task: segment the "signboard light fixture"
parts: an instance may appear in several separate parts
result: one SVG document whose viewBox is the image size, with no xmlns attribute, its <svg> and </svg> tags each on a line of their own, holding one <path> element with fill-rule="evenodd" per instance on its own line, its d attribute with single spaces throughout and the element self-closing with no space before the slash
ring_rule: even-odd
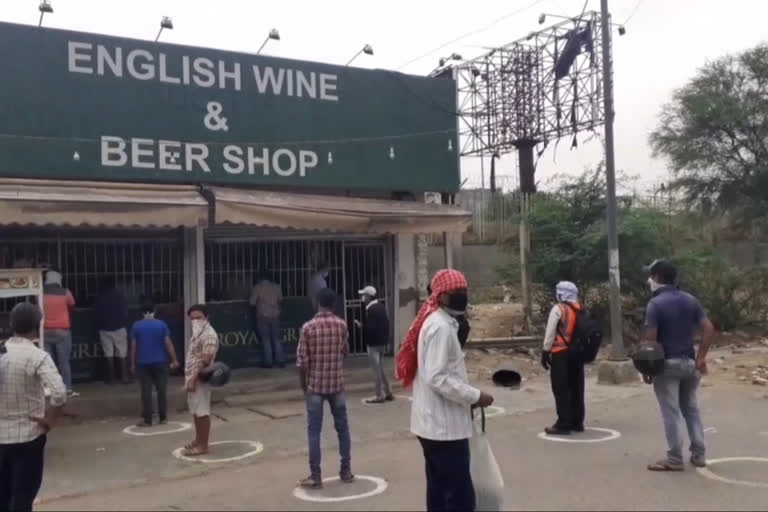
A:
<svg viewBox="0 0 768 512">
<path fill-rule="evenodd" d="M 174 28 L 173 23 L 171 18 L 167 16 L 163 16 L 160 23 L 160 29 L 156 37 L 155 41 L 156 43 L 159 39 L 164 29 L 172 30 Z"/>
<path fill-rule="evenodd" d="M 274 29 L 271 29 L 266 38 L 255 54 L 259 54 L 265 46 L 270 40 L 280 41 L 282 39 L 278 30 L 273 28 Z"/>
<path fill-rule="evenodd" d="M 42 24 L 43 18 L 45 14 L 52 14 L 54 11 L 52 6 L 49 0 L 41 0 L 40 5 L 39 3 L 38 9 L 40 13 L 39 24 L 39 28 Z"/>
</svg>

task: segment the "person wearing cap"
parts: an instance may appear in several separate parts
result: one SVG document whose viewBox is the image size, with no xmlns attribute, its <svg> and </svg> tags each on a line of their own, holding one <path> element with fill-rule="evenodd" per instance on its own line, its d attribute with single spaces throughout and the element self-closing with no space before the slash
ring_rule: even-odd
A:
<svg viewBox="0 0 768 512">
<path fill-rule="evenodd" d="M 72 388 L 72 379 L 70 358 L 72 350 L 71 311 L 76 305 L 74 297 L 70 291 L 62 285 L 63 278 L 62 274 L 53 270 L 48 270 L 45 274 L 44 280 L 43 301 L 44 323 L 44 347 L 54 361 L 61 375 L 70 397 L 80 396 Z"/>
<path fill-rule="evenodd" d="M 707 373 L 706 357 L 714 335 L 714 328 L 697 299 L 692 295 L 681 290 L 676 286 L 677 270 L 673 264 L 664 260 L 656 260 L 644 269 L 650 274 L 648 281 L 652 296 L 647 306 L 644 337 L 646 341 L 660 343 L 664 352 L 664 368 L 660 376 L 643 376 L 645 383 L 652 384 L 660 407 L 668 446 L 667 457 L 648 466 L 649 471 L 682 471 L 684 467 L 682 454 L 683 438 L 680 432 L 680 416 L 684 418 L 690 438 L 691 464 L 697 467 L 706 467 L 706 450 L 703 425 L 697 398 L 697 391 L 701 377 Z M 694 337 L 698 331 L 701 335 L 701 344 L 697 355 L 694 346 Z"/>
<path fill-rule="evenodd" d="M 394 399 L 382 362 L 382 358 L 387 348 L 389 341 L 390 324 L 385 304 L 377 300 L 377 289 L 372 286 L 367 286 L 358 292 L 365 307 L 362 323 L 355 319 L 355 324 L 362 329 L 363 340 L 366 345 L 371 366 L 374 373 L 376 394 L 375 398 L 365 400 L 369 404 L 381 404 Z"/>
<path fill-rule="evenodd" d="M 475 493 L 470 471 L 469 439 L 473 436 L 472 408 L 492 406 L 494 400 L 492 396 L 470 385 L 462 351 L 458 338 L 458 323 L 455 317 L 465 313 L 468 305 L 467 281 L 464 275 L 456 270 L 445 269 L 436 273 L 431 282 L 431 293 L 410 327 L 397 358 L 397 375 L 405 387 L 413 386 L 410 429 L 420 442 L 425 460 L 428 511 L 474 511 L 476 506 Z"/>
<path fill-rule="evenodd" d="M 584 396 L 585 383 L 584 364 L 570 354 L 569 347 L 576 328 L 576 319 L 582 307 L 578 299 L 578 289 L 575 284 L 569 281 L 562 281 L 556 285 L 556 296 L 557 302 L 550 311 L 544 338 L 541 363 L 545 370 L 549 370 L 553 394 L 555 399 L 557 419 L 553 426 L 545 428 L 547 435 L 569 435 L 573 432 L 584 432 L 585 409 Z"/>
</svg>

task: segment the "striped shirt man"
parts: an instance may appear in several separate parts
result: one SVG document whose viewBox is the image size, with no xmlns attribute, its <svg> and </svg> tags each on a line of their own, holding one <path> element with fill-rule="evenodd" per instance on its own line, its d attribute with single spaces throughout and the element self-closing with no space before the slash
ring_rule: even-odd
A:
<svg viewBox="0 0 768 512">
<path fill-rule="evenodd" d="M 451 441 L 467 439 L 473 436 L 473 428 L 471 414 L 471 406 L 479 401 L 481 392 L 469 384 L 462 350 L 458 340 L 458 322 L 441 307 L 427 317 L 421 329 L 418 342 L 418 370 L 413 385 L 413 402 L 411 410 L 411 432 L 421 438 L 437 441 Z"/>
</svg>

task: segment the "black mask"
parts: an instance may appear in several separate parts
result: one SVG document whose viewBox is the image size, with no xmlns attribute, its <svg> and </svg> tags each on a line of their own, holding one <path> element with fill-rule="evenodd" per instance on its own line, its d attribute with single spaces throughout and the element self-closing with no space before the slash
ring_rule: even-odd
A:
<svg viewBox="0 0 768 512">
<path fill-rule="evenodd" d="M 447 307 L 452 310 L 456 312 L 462 312 L 466 311 L 468 303 L 468 296 L 466 292 L 455 292 L 448 295 Z"/>
<path fill-rule="evenodd" d="M 470 325 L 465 315 L 461 315 L 456 317 L 459 325 L 458 330 L 458 339 L 461 347 L 463 348 L 467 341 L 469 335 L 470 329 Z"/>
</svg>

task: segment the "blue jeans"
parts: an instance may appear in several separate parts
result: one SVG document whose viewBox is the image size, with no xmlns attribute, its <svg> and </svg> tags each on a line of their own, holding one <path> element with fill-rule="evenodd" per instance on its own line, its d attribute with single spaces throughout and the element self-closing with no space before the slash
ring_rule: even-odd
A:
<svg viewBox="0 0 768 512">
<path fill-rule="evenodd" d="M 44 341 L 45 349 L 49 354 L 55 363 L 57 367 L 68 392 L 72 390 L 72 385 L 70 359 L 72 348 L 72 336 L 70 330 L 52 329 L 44 331 Z"/>
<path fill-rule="evenodd" d="M 280 321 L 279 317 L 272 317 L 258 316 L 257 321 L 258 332 L 263 346 L 263 366 L 273 366 L 273 364 L 284 365 L 284 358 L 282 340 L 280 334 Z"/>
<path fill-rule="evenodd" d="M 682 464 L 683 437 L 680 431 L 680 415 L 685 419 L 690 441 L 690 451 L 694 457 L 704 459 L 706 450 L 704 440 L 703 424 L 700 415 L 696 393 L 700 382 L 700 376 L 693 359 L 684 358 L 667 360 L 662 374 L 654 378 L 654 390 L 658 400 L 664 424 L 665 432 L 669 449 L 667 456 L 668 461 L 675 464 Z"/>
<path fill-rule="evenodd" d="M 338 436 L 340 459 L 340 468 L 342 472 L 351 470 L 351 442 L 346 407 L 345 396 L 343 392 L 331 394 L 323 394 L 307 393 L 306 398 L 308 428 L 309 462 L 311 475 L 321 477 L 321 435 L 323 420 L 323 410 L 324 402 L 328 401 L 334 420 L 334 426 Z"/>
</svg>

